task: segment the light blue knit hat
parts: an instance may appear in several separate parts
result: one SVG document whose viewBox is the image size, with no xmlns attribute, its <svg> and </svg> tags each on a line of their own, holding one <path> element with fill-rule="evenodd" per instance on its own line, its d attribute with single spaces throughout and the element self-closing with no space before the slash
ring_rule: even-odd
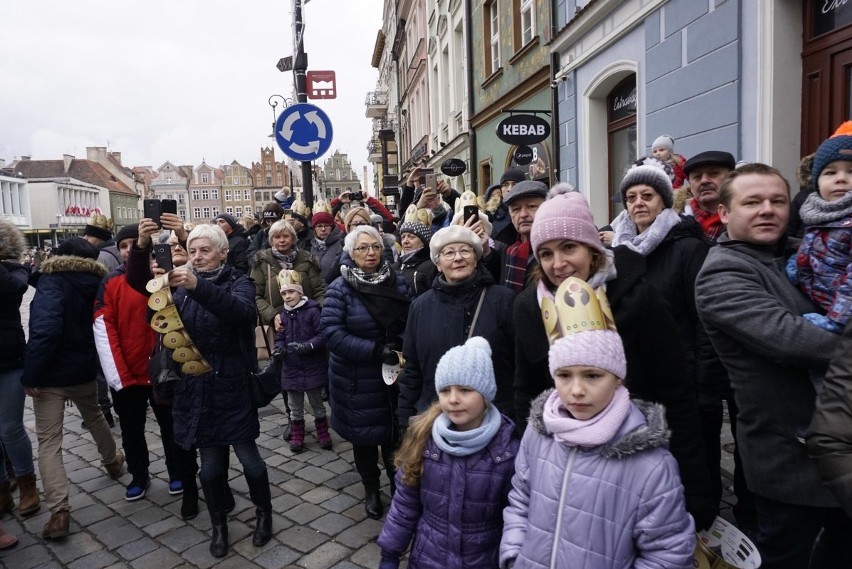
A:
<svg viewBox="0 0 852 569">
<path fill-rule="evenodd" d="M 435 384 L 436 392 L 453 385 L 468 387 L 480 393 L 488 403 L 493 401 L 497 390 L 493 366 L 491 357 L 492 351 L 487 340 L 482 337 L 471 337 L 465 344 L 452 348 L 444 354 L 438 363 L 435 374 Z"/>
</svg>

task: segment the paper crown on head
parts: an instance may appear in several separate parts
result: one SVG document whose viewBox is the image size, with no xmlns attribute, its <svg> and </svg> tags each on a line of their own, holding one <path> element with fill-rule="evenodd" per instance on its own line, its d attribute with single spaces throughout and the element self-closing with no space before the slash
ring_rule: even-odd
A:
<svg viewBox="0 0 852 569">
<path fill-rule="evenodd" d="M 497 184 L 489 187 L 486 191 L 485 196 L 477 196 L 477 204 L 481 210 L 483 210 L 492 214 L 496 212 L 502 202 L 502 196 L 501 185 Z"/>
<path fill-rule="evenodd" d="M 540 300 L 541 313 L 548 339 L 551 344 L 558 339 L 575 333 L 598 330 L 616 331 L 613 315 L 603 287 L 599 287 L 596 292 L 587 282 L 575 277 L 569 277 L 558 287 L 553 299 L 546 296 Z"/>
<path fill-rule="evenodd" d="M 279 286 L 279 290 L 293 289 L 302 290 L 301 279 L 301 275 L 298 271 L 285 269 L 282 269 L 276 277 Z"/>
<path fill-rule="evenodd" d="M 84 230 L 84 235 L 91 235 L 105 241 L 112 239 L 112 233 L 114 228 L 114 224 L 113 220 L 101 214 L 94 214 Z"/>
<path fill-rule="evenodd" d="M 318 213 L 322 212 L 327 213 L 332 213 L 332 209 L 329 203 L 324 199 L 320 196 L 318 196 L 314 203 L 314 209 L 313 213 Z"/>
<path fill-rule="evenodd" d="M 303 223 L 306 224 L 308 219 L 311 215 L 311 210 L 301 199 L 299 196 L 291 205 L 291 213 L 292 217 L 296 218 Z"/>
<path fill-rule="evenodd" d="M 428 245 L 432 235 L 432 224 L 433 216 L 431 211 L 425 208 L 417 208 L 416 204 L 410 204 L 404 215 L 403 222 L 399 225 L 398 232 L 401 236 L 404 233 L 410 233 L 417 236 L 422 242 L 424 246 Z"/>
<path fill-rule="evenodd" d="M 455 207 L 455 213 L 462 212 L 465 206 L 478 206 L 477 197 L 474 192 L 469 189 L 463 192 L 460 197 L 456 200 Z"/>
<path fill-rule="evenodd" d="M 427 226 L 431 226 L 433 215 L 429 209 L 425 208 L 417 208 L 416 204 L 410 204 L 406 211 L 403 219 L 404 223 L 420 223 Z"/>
</svg>

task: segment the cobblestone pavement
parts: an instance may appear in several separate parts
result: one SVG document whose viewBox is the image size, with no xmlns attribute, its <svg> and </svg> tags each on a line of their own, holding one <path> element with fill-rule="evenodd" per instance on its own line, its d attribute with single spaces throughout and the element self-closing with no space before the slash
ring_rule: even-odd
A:
<svg viewBox="0 0 852 569">
<path fill-rule="evenodd" d="M 66 408 L 64 448 L 64 460 L 70 481 L 71 535 L 62 540 L 45 542 L 39 534 L 50 515 L 43 506 L 37 515 L 22 520 L 15 512 L 3 518 L 8 530 L 20 538 L 17 548 L 0 553 L 0 566 L 12 569 L 49 568 L 94 569 L 128 567 L 143 569 L 259 567 L 270 569 L 292 567 L 350 569 L 379 566 L 379 549 L 375 543 L 382 522 L 366 518 L 362 502 L 363 489 L 353 465 L 352 447 L 333 433 L 334 450 L 320 450 L 308 417 L 307 451 L 294 456 L 281 438 L 287 418 L 283 413 L 283 402 L 280 398 L 261 412 L 260 452 L 267 463 L 272 492 L 274 538 L 261 549 L 250 544 L 254 522 L 254 509 L 236 457 L 231 454 L 230 484 L 235 493 L 236 507 L 229 518 L 230 553 L 223 559 L 213 558 L 208 552 L 210 522 L 202 502 L 199 517 L 184 523 L 179 516 L 181 497 L 168 495 L 168 481 L 159 434 L 153 414 L 149 413 L 147 436 L 150 451 L 152 483 L 145 498 L 131 503 L 124 500 L 124 486 L 131 478 L 126 472 L 118 483 L 110 479 L 99 465 L 99 456 L 90 434 L 82 426 L 76 407 Z M 730 455 L 726 448 L 724 516 L 730 516 Z M 25 424 L 34 442 L 34 418 L 29 398 L 25 412 Z M 384 503 L 389 503 L 387 480 L 383 478 Z M 26 318 L 32 288 L 23 306 Z M 117 427 L 112 430 L 120 447 L 120 433 Z"/>
</svg>

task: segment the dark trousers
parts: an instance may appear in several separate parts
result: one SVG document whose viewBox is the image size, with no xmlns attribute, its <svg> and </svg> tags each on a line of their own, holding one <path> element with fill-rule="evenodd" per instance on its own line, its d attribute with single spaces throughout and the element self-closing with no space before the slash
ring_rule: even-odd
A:
<svg viewBox="0 0 852 569">
<path fill-rule="evenodd" d="M 99 367 L 96 377 L 97 394 L 98 398 L 98 403 L 104 414 L 111 409 L 112 405 L 110 398 L 110 390 L 105 377 Z"/>
<path fill-rule="evenodd" d="M 720 393 L 698 392 L 699 411 L 702 425 L 706 460 L 716 492 L 716 500 L 720 503 L 722 496 L 721 469 L 721 435 L 723 424 L 723 401 L 727 402 L 731 432 L 735 442 L 734 457 L 734 491 L 737 501 L 732 511 L 738 522 L 744 526 L 756 526 L 755 497 L 747 485 L 737 442 L 737 422 L 738 408 L 731 392 Z"/>
<path fill-rule="evenodd" d="M 787 504 L 755 495 L 758 519 L 758 534 L 755 541 L 762 558 L 761 569 L 847 569 L 852 562 L 852 520 L 839 508 L 825 508 Z"/>
<path fill-rule="evenodd" d="M 160 429 L 166 465 L 171 480 L 183 479 L 186 474 L 186 469 L 191 467 L 188 462 L 195 464 L 195 452 L 181 450 L 174 442 L 172 411 L 170 406 L 159 404 L 154 401 L 152 386 L 131 386 L 112 392 L 114 407 L 119 419 L 122 437 L 122 444 L 126 458 L 128 471 L 133 476 L 146 476 L 150 461 L 145 432 L 148 405 L 150 404 Z"/>
<path fill-rule="evenodd" d="M 381 471 L 378 465 L 379 453 L 381 448 L 381 453 L 382 461 L 390 479 L 392 479 L 394 470 L 393 459 L 395 448 L 394 444 L 388 444 L 380 447 L 375 445 L 353 445 L 353 454 L 356 469 L 360 475 L 365 488 L 374 490 L 380 488 L 380 481 Z"/>
</svg>

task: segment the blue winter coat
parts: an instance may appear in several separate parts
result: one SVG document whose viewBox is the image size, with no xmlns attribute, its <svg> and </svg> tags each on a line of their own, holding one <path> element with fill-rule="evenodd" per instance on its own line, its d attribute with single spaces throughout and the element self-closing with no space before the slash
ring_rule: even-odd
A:
<svg viewBox="0 0 852 569">
<path fill-rule="evenodd" d="M 408 568 L 413 569 L 425 568 L 446 569 L 477 568 L 496 568 L 503 525 L 503 510 L 507 503 L 519 443 L 513 422 L 503 415 L 501 427 L 486 448 L 467 457 L 455 457 L 440 450 L 430 437 L 423 455 L 423 472 L 419 486 L 410 486 L 402 482 L 402 469 L 396 471 L 397 489 L 378 541 L 382 551 L 382 569 L 399 567 L 399 559 L 414 537 Z"/>
<path fill-rule="evenodd" d="M 35 287 L 36 291 L 30 306 L 29 337 L 24 363 L 24 371 L 20 382 L 27 387 L 68 387 L 95 381 L 98 362 L 92 325 L 94 300 L 100 284 L 107 271 L 105 266 L 92 259 L 73 256 L 55 256 L 42 263 Z"/>
<path fill-rule="evenodd" d="M 289 343 L 296 342 L 309 345 L 309 351 L 299 354 L 289 351 L 285 351 L 280 379 L 282 390 L 302 392 L 326 386 L 328 382 L 328 360 L 325 348 L 326 340 L 320 330 L 321 307 L 316 301 L 308 299 L 304 305 L 292 310 L 282 309 L 279 314 L 284 329 L 275 333 L 275 347 L 285 349 Z"/>
<path fill-rule="evenodd" d="M 620 428 L 609 442 L 596 447 L 585 448 L 564 444 L 556 440 L 543 423 L 543 405 L 553 390 L 547 390 L 533 402 L 529 422 L 519 449 L 508 505 L 504 512 L 504 533 L 500 548 L 500 567 L 507 568 L 513 559 L 515 569 L 537 568 L 606 569 L 692 569 L 696 537 L 693 521 L 685 508 L 683 491 L 676 462 L 666 448 L 668 433 L 662 405 L 634 401 Z"/>
<path fill-rule="evenodd" d="M 199 277 L 195 290 L 177 289 L 173 294 L 186 329 L 196 346 L 214 370 L 204 375 L 181 377 L 175 388 L 173 409 L 175 442 L 183 448 L 225 445 L 251 441 L 259 436 L 259 424 L 257 412 L 251 401 L 248 382 L 256 363 L 249 350 L 253 345 L 253 329 L 256 318 L 254 282 L 227 265 L 213 282 Z"/>
<path fill-rule="evenodd" d="M 382 378 L 381 365 L 374 356 L 377 347 L 386 343 L 385 331 L 377 324 L 356 292 L 342 277 L 338 277 L 327 289 L 321 317 L 321 326 L 330 353 L 329 360 L 330 403 L 332 414 L 332 426 L 339 435 L 354 444 L 363 445 L 381 445 L 393 443 L 396 431 L 396 409 L 398 393 L 396 386 L 387 386 Z M 395 291 L 408 297 L 408 288 L 402 275 L 395 274 Z"/>
</svg>

